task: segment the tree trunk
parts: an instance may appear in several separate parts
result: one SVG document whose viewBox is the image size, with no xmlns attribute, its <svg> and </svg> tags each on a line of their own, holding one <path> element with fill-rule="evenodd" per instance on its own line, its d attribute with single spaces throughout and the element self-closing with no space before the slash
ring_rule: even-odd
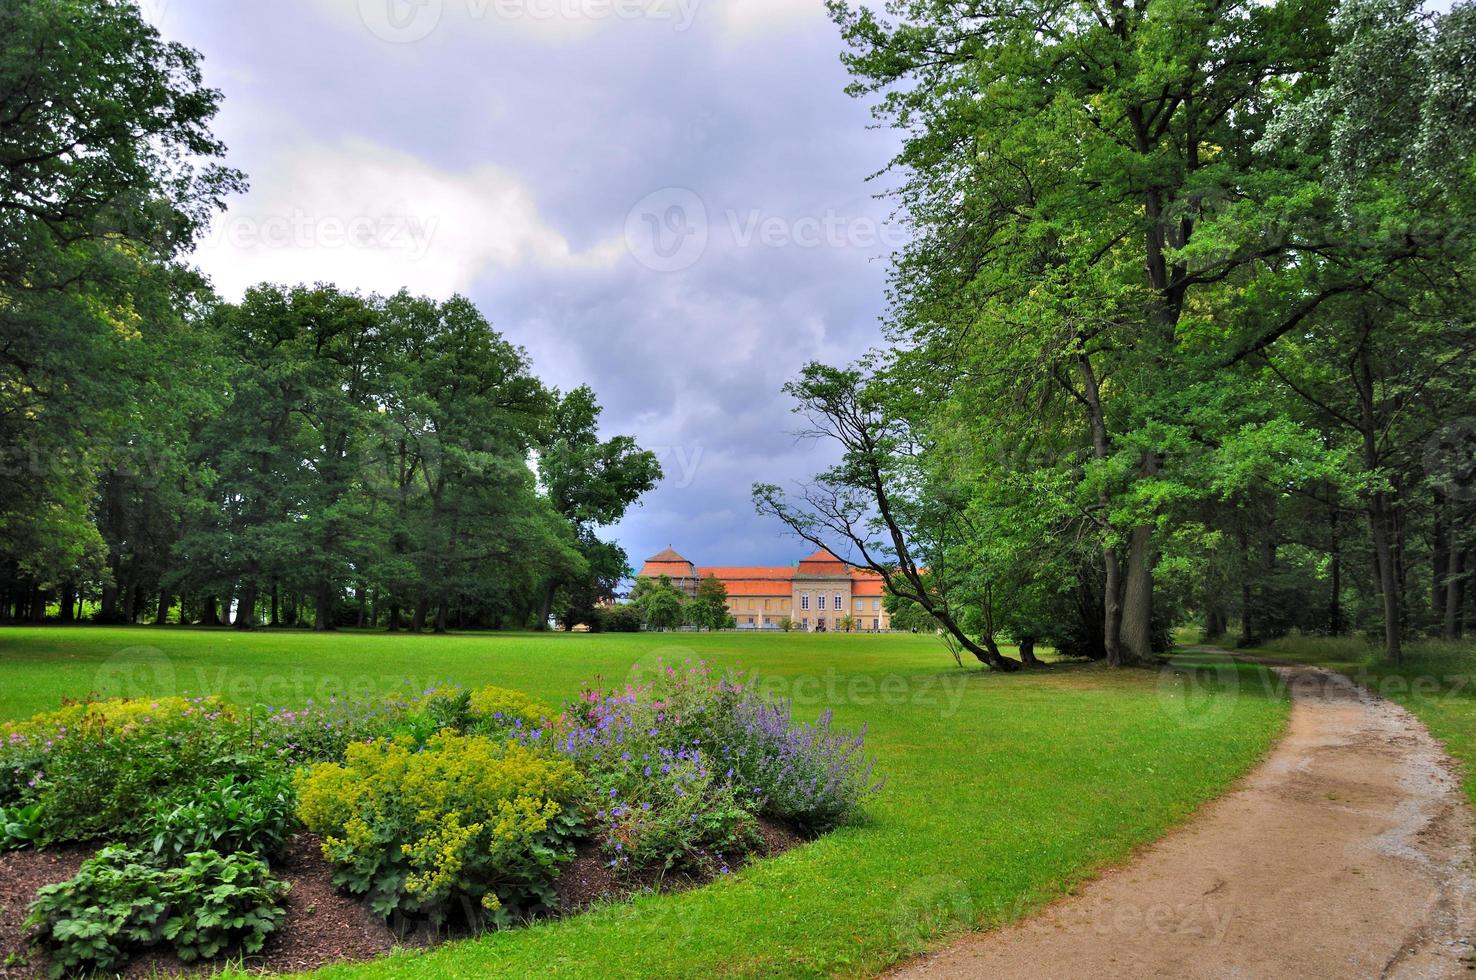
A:
<svg viewBox="0 0 1476 980">
<path fill-rule="evenodd" d="M 273 581 L 270 596 L 270 618 L 269 623 L 272 628 L 277 628 L 280 624 L 280 611 L 279 588 L 278 582 Z"/>
<path fill-rule="evenodd" d="M 61 622 L 68 623 L 73 622 L 75 618 L 75 607 L 77 596 L 77 589 L 73 584 L 67 583 L 62 587 L 59 598 L 59 618 Z"/>
<path fill-rule="evenodd" d="M 1137 527 L 1132 531 L 1123 594 L 1121 632 L 1121 664 L 1145 662 L 1153 656 L 1152 629 L 1153 556 L 1151 527 Z"/>
<path fill-rule="evenodd" d="M 1023 636 L 1018 639 L 1017 645 L 1021 660 L 1026 666 L 1040 666 L 1041 662 L 1035 655 L 1034 650 L 1036 639 L 1032 636 Z"/>
<path fill-rule="evenodd" d="M 47 602 L 47 593 L 38 586 L 32 589 L 31 600 L 30 618 L 33 623 L 40 623 L 44 621 Z"/>
<path fill-rule="evenodd" d="M 1105 575 L 1103 590 L 1103 635 L 1106 659 L 1113 666 L 1124 666 L 1121 637 L 1122 601 L 1123 591 L 1121 561 L 1107 533 L 1102 549 Z M 1078 369 L 1083 382 L 1084 395 L 1093 442 L 1093 455 L 1098 461 L 1109 459 L 1111 449 L 1100 399 L 1100 390 L 1097 378 L 1089 357 L 1083 353 L 1078 356 Z M 1104 534 L 1110 530 L 1106 523 L 1110 500 L 1108 492 L 1104 488 L 1099 494 Z"/>
<path fill-rule="evenodd" d="M 392 603 L 390 607 L 388 621 L 388 632 L 398 632 L 401 627 L 401 608 L 398 603 Z"/>
<path fill-rule="evenodd" d="M 540 631 L 546 630 L 548 626 L 548 621 L 552 611 L 552 607 L 556 589 L 555 583 L 551 580 L 545 584 L 540 594 L 538 613 L 538 621 L 535 628 Z"/>
<path fill-rule="evenodd" d="M 1431 605 L 1433 619 L 1439 623 L 1444 623 L 1452 554 L 1453 536 L 1450 532 L 1448 518 L 1450 509 L 1444 493 L 1438 487 L 1433 490 L 1432 578 Z"/>
<path fill-rule="evenodd" d="M 116 620 L 118 613 L 118 603 L 119 591 L 116 585 L 109 584 L 102 587 L 100 606 L 97 616 L 98 621 L 111 622 Z"/>
<path fill-rule="evenodd" d="M 1237 539 L 1240 551 L 1241 632 L 1238 647 L 1255 647 L 1261 642 L 1257 621 L 1252 587 L 1253 571 L 1250 556 L 1249 534 L 1245 527 L 1245 518 L 1242 513 L 1237 530 Z"/>
<path fill-rule="evenodd" d="M 410 628 L 412 632 L 419 633 L 423 631 L 425 627 L 429 605 L 429 598 L 422 596 L 417 601 L 414 611 Z"/>
<path fill-rule="evenodd" d="M 1375 553 L 1375 569 L 1382 598 L 1385 637 L 1384 650 L 1386 658 L 1396 663 L 1402 662 L 1402 645 L 1400 608 L 1392 536 L 1392 520 L 1387 491 L 1380 489 L 1372 494 L 1368 508 Z M 1374 402 L 1374 383 L 1366 346 L 1360 348 L 1355 382 L 1359 397 L 1364 467 L 1370 475 L 1375 475 L 1380 465 Z"/>
<path fill-rule="evenodd" d="M 334 628 L 332 620 L 331 601 L 331 590 L 328 582 L 322 581 L 318 585 L 316 592 L 314 628 L 315 631 L 330 631 Z"/>
<path fill-rule="evenodd" d="M 443 634 L 447 633 L 447 616 L 446 603 L 443 601 L 438 604 L 434 624 L 434 633 Z"/>
<path fill-rule="evenodd" d="M 1343 636 L 1344 628 L 1341 601 L 1342 579 L 1342 561 L 1339 518 L 1335 507 L 1330 510 L 1331 551 L 1330 566 L 1330 581 L 1329 633 L 1334 636 Z"/>
<path fill-rule="evenodd" d="M 1449 545 L 1442 613 L 1442 637 L 1447 640 L 1460 639 L 1462 632 L 1461 612 L 1464 599 L 1464 555 L 1460 540 L 1459 522 L 1452 521 L 1449 530 Z"/>
<path fill-rule="evenodd" d="M 365 628 L 367 616 L 367 605 L 366 590 L 362 587 L 355 589 L 356 600 L 358 609 L 356 624 L 359 629 Z"/>
<path fill-rule="evenodd" d="M 220 626 L 220 621 L 217 608 L 217 599 L 215 595 L 208 595 L 203 599 L 200 626 Z"/>
<path fill-rule="evenodd" d="M 1227 631 L 1228 619 L 1224 607 L 1216 602 L 1207 609 L 1205 634 L 1207 639 L 1213 640 L 1223 637 Z"/>
<path fill-rule="evenodd" d="M 1402 656 L 1399 601 L 1386 495 L 1380 491 L 1374 495 L 1370 510 L 1370 520 L 1374 542 L 1377 576 L 1382 598 L 1386 657 L 1396 663 L 1402 662 Z"/>
<path fill-rule="evenodd" d="M 256 608 L 258 588 L 254 581 L 243 584 L 237 603 L 237 610 L 235 620 L 235 628 L 247 631 L 254 630 L 256 626 Z"/>
<path fill-rule="evenodd" d="M 161 587 L 158 598 L 155 619 L 155 625 L 166 625 L 168 621 L 168 617 L 171 606 L 171 596 L 168 590 Z"/>
</svg>

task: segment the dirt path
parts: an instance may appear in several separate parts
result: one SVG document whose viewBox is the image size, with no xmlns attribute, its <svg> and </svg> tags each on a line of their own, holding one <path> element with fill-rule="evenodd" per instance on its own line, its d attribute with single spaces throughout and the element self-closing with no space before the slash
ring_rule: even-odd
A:
<svg viewBox="0 0 1476 980">
<path fill-rule="evenodd" d="M 1341 676 L 1311 668 L 1279 668 L 1295 698 L 1287 733 L 1266 761 L 1188 825 L 1026 923 L 969 938 L 944 951 L 903 965 L 893 977 L 1143 978 L 1148 977 L 1249 978 L 1476 977 L 1476 884 L 1473 880 L 1473 817 L 1444 753 L 1418 721 L 1394 704 L 1366 695 Z"/>
</svg>

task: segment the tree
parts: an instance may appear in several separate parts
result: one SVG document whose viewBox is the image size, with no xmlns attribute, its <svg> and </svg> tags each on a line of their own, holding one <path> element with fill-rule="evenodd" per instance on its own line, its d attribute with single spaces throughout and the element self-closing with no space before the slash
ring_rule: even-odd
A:
<svg viewBox="0 0 1476 980">
<path fill-rule="evenodd" d="M 695 598 L 687 603 L 685 609 L 686 620 L 688 624 L 702 629 L 717 630 L 725 628 L 730 620 L 727 605 L 728 593 L 722 582 L 710 573 L 698 582 Z"/>
<path fill-rule="evenodd" d="M 919 604 L 967 651 L 992 669 L 1015 670 L 1020 663 L 1002 654 L 989 633 L 976 642 L 959 624 L 956 606 L 958 571 L 950 561 L 965 530 L 959 522 L 957 502 L 935 495 L 918 463 L 926 455 L 917 430 L 904 415 L 889 412 L 884 387 L 865 376 L 861 368 L 841 369 L 811 363 L 785 390 L 798 400 L 797 411 L 809 419 L 811 436 L 834 441 L 842 450 L 842 462 L 816 476 L 792 502 L 778 486 L 757 483 L 752 491 L 758 513 L 775 517 L 800 537 L 835 554 L 854 553 L 862 564 L 881 575 L 888 593 Z"/>
<path fill-rule="evenodd" d="M 1337 45 L 1323 84 L 1312 97 L 1282 106 L 1264 146 L 1291 146 L 1324 164 L 1316 181 L 1309 181 L 1303 219 L 1327 245 L 1309 273 L 1356 283 L 1307 318 L 1296 334 L 1270 333 L 1236 352 L 1264 369 L 1289 401 L 1323 432 L 1329 444 L 1348 448 L 1354 477 L 1341 488 L 1362 501 L 1370 533 L 1386 655 L 1397 662 L 1412 616 L 1409 606 L 1407 537 L 1424 507 L 1414 496 L 1434 501 L 1433 603 L 1442 633 L 1457 633 L 1466 542 L 1458 529 L 1465 525 L 1449 475 L 1425 464 L 1422 451 L 1454 419 L 1468 414 L 1472 408 L 1468 379 L 1476 346 L 1470 279 L 1476 204 L 1469 165 L 1475 144 L 1476 90 L 1468 65 L 1476 47 L 1476 9 L 1463 4 L 1444 16 L 1425 15 L 1408 0 L 1348 0 L 1331 21 Z"/>
<path fill-rule="evenodd" d="M 152 385 L 169 377 L 156 334 L 175 330 L 199 288 L 198 277 L 181 272 L 170 260 L 190 245 L 227 195 L 243 188 L 241 174 L 217 164 L 225 149 L 207 130 L 219 104 L 219 94 L 202 85 L 196 52 L 163 41 L 132 3 L 115 1 L 31 0 L 0 4 L 0 206 L 0 447 L 0 577 L 39 614 L 45 592 L 61 586 L 75 592 L 82 578 L 101 579 L 116 570 L 103 559 L 107 547 L 92 518 L 98 476 L 109 468 L 139 469 L 148 462 L 134 457 L 128 440 L 148 413 Z"/>
<path fill-rule="evenodd" d="M 853 51 L 847 58 L 857 94 L 884 93 L 877 114 L 907 129 L 897 168 L 904 173 L 901 200 L 919 233 L 896 264 L 894 336 L 972 400 L 1003 397 L 1020 408 L 984 423 L 1015 422 L 1026 439 L 1068 415 L 1078 449 L 1056 461 L 1088 508 L 1102 552 L 1106 654 L 1113 663 L 1130 663 L 1151 654 L 1156 532 L 1190 483 L 1179 473 L 1183 382 L 1177 335 L 1196 294 L 1295 249 L 1293 241 L 1267 245 L 1255 221 L 1216 232 L 1216 259 L 1191 263 L 1180 258 L 1207 221 L 1269 201 L 1280 161 L 1254 161 L 1250 152 L 1264 124 L 1260 106 L 1269 86 L 1308 87 L 1328 55 L 1321 0 L 1248 8 L 1184 6 L 1147 13 L 1142 5 L 975 4 L 963 11 L 947 0 L 908 0 L 891 5 L 893 21 L 838 1 L 830 7 Z M 1301 319 L 1306 301 L 1271 308 L 1267 330 Z"/>
<path fill-rule="evenodd" d="M 385 476 L 382 492 L 389 498 L 381 512 L 394 524 L 387 550 L 382 540 L 374 554 L 391 568 L 390 592 L 413 608 L 411 629 L 421 631 L 435 611 L 434 628 L 444 632 L 453 605 L 493 600 L 489 570 L 518 567 L 530 575 L 583 567 L 570 529 L 562 525 L 547 502 L 536 497 L 533 477 L 525 461 L 540 437 L 553 405 L 551 394 L 531 375 L 525 353 L 499 336 L 470 301 L 458 296 L 442 303 L 401 293 L 385 302 L 385 331 L 394 350 L 384 423 L 374 446 Z"/>
<path fill-rule="evenodd" d="M 618 435 L 602 441 L 598 429 L 601 410 L 592 389 L 582 385 L 565 395 L 556 394 L 551 423 L 537 448 L 540 482 L 554 509 L 570 523 L 585 561 L 582 571 L 551 575 L 544 581 L 538 628 L 543 626 L 562 589 L 563 597 L 559 618 L 568 626 L 587 620 L 596 602 L 612 600 L 617 581 L 629 574 L 627 558 L 621 550 L 598 539 L 597 529 L 616 523 L 632 505 L 661 479 L 661 469 L 655 454 L 641 449 L 631 436 Z"/>
<path fill-rule="evenodd" d="M 687 601 L 685 595 L 673 586 L 669 577 L 662 575 L 658 579 L 638 578 L 630 598 L 630 604 L 640 612 L 647 627 L 656 630 L 668 630 L 680 626 L 684 620 L 684 609 Z"/>
</svg>

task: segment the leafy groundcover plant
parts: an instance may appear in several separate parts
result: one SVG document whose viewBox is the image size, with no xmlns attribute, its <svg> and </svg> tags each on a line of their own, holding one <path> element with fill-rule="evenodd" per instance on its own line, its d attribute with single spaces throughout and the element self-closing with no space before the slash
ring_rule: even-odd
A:
<svg viewBox="0 0 1476 980">
<path fill-rule="evenodd" d="M 248 854 L 191 853 L 178 868 L 160 868 L 144 852 L 122 847 L 107 847 L 85 863 L 71 881 L 42 888 L 27 920 L 37 942 L 48 954 L 52 976 L 116 968 L 138 951 L 165 944 L 184 962 L 210 959 L 229 951 L 256 953 L 285 915 L 281 905 L 288 886 L 271 878 L 264 862 Z"/>
<path fill-rule="evenodd" d="M 827 713 L 811 726 L 793 721 L 790 704 L 767 701 L 740 680 L 691 661 L 657 667 L 641 682 L 610 691 L 591 686 L 561 712 L 516 691 L 490 687 L 467 691 L 451 683 L 374 700 L 331 700 L 300 708 L 238 707 L 205 697 L 81 702 L 0 728 L 0 847 L 46 846 L 61 842 L 117 842 L 86 863 L 75 879 L 40 892 L 29 922 L 54 974 L 114 968 L 142 950 L 164 945 L 187 960 L 257 951 L 282 920 L 286 884 L 270 877 L 269 864 L 301 828 L 317 833 L 339 884 L 403 931 L 495 928 L 558 911 L 555 883 L 576 853 L 595 856 L 633 888 L 679 871 L 695 881 L 725 873 L 763 848 L 765 821 L 811 836 L 856 819 L 868 797 L 879 791 L 859 733 L 834 732 Z"/>
</svg>

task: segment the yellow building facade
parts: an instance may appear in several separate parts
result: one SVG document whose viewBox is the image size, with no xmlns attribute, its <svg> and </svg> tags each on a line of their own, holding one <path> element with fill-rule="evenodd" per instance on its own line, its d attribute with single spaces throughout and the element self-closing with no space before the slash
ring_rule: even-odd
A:
<svg viewBox="0 0 1476 980">
<path fill-rule="evenodd" d="M 670 548 L 645 561 L 637 576 L 651 578 L 668 577 L 676 587 L 693 596 L 700 581 L 710 576 L 718 579 L 727 588 L 727 606 L 739 629 L 777 629 L 786 618 L 798 629 L 817 633 L 847 628 L 863 631 L 883 631 L 891 628 L 884 601 L 885 589 L 880 574 L 854 566 L 823 550 L 802 559 L 794 566 L 697 566 Z"/>
</svg>

